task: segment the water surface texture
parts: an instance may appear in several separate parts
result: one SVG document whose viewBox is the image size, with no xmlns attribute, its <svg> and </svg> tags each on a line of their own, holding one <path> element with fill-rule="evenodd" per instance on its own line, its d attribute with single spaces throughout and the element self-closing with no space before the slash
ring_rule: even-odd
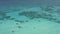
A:
<svg viewBox="0 0 60 34">
<path fill-rule="evenodd" d="M 60 34 L 60 0 L 0 0 L 0 34 Z"/>
</svg>

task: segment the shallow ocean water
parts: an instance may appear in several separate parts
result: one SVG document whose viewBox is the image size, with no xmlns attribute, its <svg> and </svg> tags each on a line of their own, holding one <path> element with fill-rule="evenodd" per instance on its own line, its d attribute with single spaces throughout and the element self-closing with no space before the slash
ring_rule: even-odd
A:
<svg viewBox="0 0 60 34">
<path fill-rule="evenodd" d="M 58 0 L 53 1 L 55 0 L 0 0 L 0 34 L 60 34 L 60 4 L 59 6 L 60 1 Z"/>
</svg>

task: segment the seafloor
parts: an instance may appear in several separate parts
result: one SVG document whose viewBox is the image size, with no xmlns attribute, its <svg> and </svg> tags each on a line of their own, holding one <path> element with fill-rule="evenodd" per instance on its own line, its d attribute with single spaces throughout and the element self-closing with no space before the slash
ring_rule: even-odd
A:
<svg viewBox="0 0 60 34">
<path fill-rule="evenodd" d="M 31 1 L 28 1 L 28 0 L 25 1 L 25 0 L 17 1 L 17 0 L 14 1 L 14 0 L 13 1 L 11 0 L 11 1 L 7 1 L 7 0 L 5 1 L 3 0 L 3 1 L 0 1 L 0 34 L 60 34 L 60 5 L 56 1 L 54 2 L 53 1 L 51 2 L 51 0 L 50 1 L 43 1 L 41 0 L 41 3 L 40 0 L 37 0 L 37 1 L 35 0 L 34 1 L 31 0 Z M 50 2 L 50 4 L 48 4 Z M 31 1 L 32 1 L 32 2 Z M 39 2 L 40 2 L 40 3 Z"/>
</svg>

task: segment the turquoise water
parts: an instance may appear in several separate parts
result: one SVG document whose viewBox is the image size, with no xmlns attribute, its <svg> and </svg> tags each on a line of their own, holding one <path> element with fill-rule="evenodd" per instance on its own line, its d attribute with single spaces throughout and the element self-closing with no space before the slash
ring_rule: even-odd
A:
<svg viewBox="0 0 60 34">
<path fill-rule="evenodd" d="M 55 0 L 56 1 L 52 0 L 45 0 L 47 1 L 43 0 L 8 0 L 4 1 L 6 0 L 1 0 L 0 3 L 0 34 L 60 34 L 60 4 L 59 6 L 60 1 L 58 0 L 57 1 Z"/>
</svg>

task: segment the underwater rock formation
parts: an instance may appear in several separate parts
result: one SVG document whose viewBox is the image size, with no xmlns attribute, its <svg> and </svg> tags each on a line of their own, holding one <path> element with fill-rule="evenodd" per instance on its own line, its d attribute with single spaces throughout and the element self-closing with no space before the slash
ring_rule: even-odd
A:
<svg viewBox="0 0 60 34">
<path fill-rule="evenodd" d="M 19 20 L 15 20 L 15 22 L 18 22 L 23 23 L 25 21 Z"/>
<path fill-rule="evenodd" d="M 9 19 L 11 18 L 12 20 L 13 18 L 10 17 L 12 16 L 6 16 L 8 15 L 6 14 L 10 12 L 5 12 L 0 11 L 0 20 Z"/>
<path fill-rule="evenodd" d="M 60 21 L 57 21 L 57 23 L 60 23 Z"/>
<path fill-rule="evenodd" d="M 13 29 L 12 32 L 15 32 Z"/>
<path fill-rule="evenodd" d="M 5 16 L 7 17 L 3 17 L 6 19 L 10 19 L 11 16 Z"/>
<path fill-rule="evenodd" d="M 20 16 L 22 16 L 20 15 L 25 16 L 31 19 L 37 18 L 41 18 L 46 19 L 50 21 L 54 21 L 54 23 L 57 19 L 58 21 L 57 16 L 56 18 L 53 14 L 49 13 L 43 12 L 34 11 L 36 12 L 32 11 L 26 11 L 19 13 Z"/>
<path fill-rule="evenodd" d="M 19 15 L 23 15 L 32 19 L 37 18 L 48 18 L 53 16 L 50 14 L 45 13 L 41 12 L 43 13 L 37 12 L 29 11 L 31 12 L 25 12 L 19 13 Z"/>
<path fill-rule="evenodd" d="M 14 20 L 16 18 L 10 18 L 10 20 Z"/>
<path fill-rule="evenodd" d="M 30 11 L 31 12 L 25 12 L 19 13 L 19 15 L 23 15 L 30 18 L 40 18 L 41 16 L 41 15 L 37 13 L 39 12 L 34 12 Z"/>
<path fill-rule="evenodd" d="M 17 26 L 18 28 L 22 28 L 22 26 Z"/>
<path fill-rule="evenodd" d="M 3 24 L 3 22 L 0 22 L 0 24 Z"/>
<path fill-rule="evenodd" d="M 51 7 L 48 6 L 43 10 L 48 11 L 52 11 L 55 10 Z"/>
<path fill-rule="evenodd" d="M 5 15 L 6 17 L 6 12 L 4 12 L 0 11 L 0 20 L 4 20 Z"/>
</svg>

